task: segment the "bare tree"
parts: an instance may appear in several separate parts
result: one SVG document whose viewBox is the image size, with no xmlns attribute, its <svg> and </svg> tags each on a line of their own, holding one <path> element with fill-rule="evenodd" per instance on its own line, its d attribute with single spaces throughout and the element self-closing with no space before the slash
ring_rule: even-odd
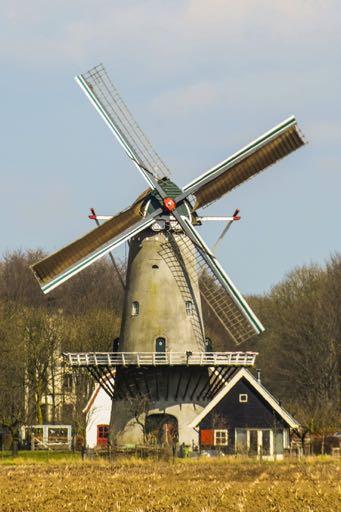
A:
<svg viewBox="0 0 341 512">
<path fill-rule="evenodd" d="M 325 411 L 329 411 L 327 415 L 331 421 L 335 421 L 335 414 L 329 413 L 338 410 L 340 402 L 338 379 L 340 364 L 340 335 L 341 321 L 340 301 L 336 298 L 340 294 L 341 282 L 340 276 L 335 276 L 335 264 L 340 275 L 340 259 L 327 267 L 327 271 L 317 266 L 303 267 L 295 270 L 281 283 L 274 288 L 263 303 L 264 315 L 268 322 L 267 330 L 260 342 L 260 361 L 265 379 L 277 396 L 290 404 L 291 409 L 305 425 L 314 430 L 318 421 L 322 425 Z"/>
<path fill-rule="evenodd" d="M 59 315 L 51 314 L 39 308 L 35 309 L 25 309 L 22 318 L 22 324 L 26 353 L 26 376 L 29 398 L 32 397 L 33 401 L 33 411 L 38 424 L 42 424 L 46 419 L 43 414 L 43 398 L 49 395 L 52 397 L 52 421 L 54 421 L 56 416 L 56 388 L 55 390 L 56 379 L 60 377 L 56 374 L 60 366 L 60 352 L 61 336 L 62 332 L 61 327 L 62 320 Z"/>
<path fill-rule="evenodd" d="M 142 395 L 144 396 L 127 397 L 127 405 L 128 411 L 132 414 L 137 425 L 141 428 L 143 440 L 143 444 L 147 444 L 149 440 L 148 434 L 146 428 L 146 418 L 150 409 L 150 398 L 146 395 Z"/>
<path fill-rule="evenodd" d="M 24 404 L 25 392 L 25 361 L 22 355 L 24 351 L 24 347 L 18 332 L 17 320 L 14 313 L 8 314 L 4 307 L 0 305 L 0 344 L 1 348 L 0 367 L 0 424 L 6 427 L 11 434 L 12 440 L 12 452 L 16 453 L 19 435 L 19 428 L 26 422 L 26 417 Z"/>
</svg>

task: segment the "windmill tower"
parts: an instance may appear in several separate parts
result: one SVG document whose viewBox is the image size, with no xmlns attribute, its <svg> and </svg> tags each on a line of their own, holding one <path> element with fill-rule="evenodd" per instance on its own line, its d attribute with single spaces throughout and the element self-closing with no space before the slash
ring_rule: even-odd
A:
<svg viewBox="0 0 341 512">
<path fill-rule="evenodd" d="M 98 112 L 107 124 L 149 186 L 128 209 L 110 218 L 93 216 L 99 225 L 99 220 L 107 220 L 86 235 L 34 265 L 32 270 L 46 294 L 126 241 L 130 242 L 124 307 L 119 348 L 117 352 L 101 353 L 67 354 L 68 363 L 75 367 L 85 367 L 113 399 L 112 428 L 118 443 L 139 443 L 144 433 L 157 428 L 163 432 L 178 431 L 179 442 L 191 443 L 195 434 L 189 425 L 204 407 L 220 390 L 239 365 L 254 365 L 256 353 L 246 352 L 215 352 L 206 350 L 202 303 L 206 305 L 226 331 L 226 336 L 238 344 L 263 331 L 263 326 L 225 272 L 196 229 L 205 221 L 220 219 L 199 216 L 198 210 L 217 200 L 237 186 L 303 145 L 303 140 L 294 117 L 289 118 L 239 151 L 201 175 L 183 188 L 178 187 L 171 179 L 170 172 L 135 121 L 110 80 L 103 66 L 99 65 L 85 74 L 77 76 L 76 80 Z M 226 216 L 227 227 L 237 218 Z"/>
</svg>

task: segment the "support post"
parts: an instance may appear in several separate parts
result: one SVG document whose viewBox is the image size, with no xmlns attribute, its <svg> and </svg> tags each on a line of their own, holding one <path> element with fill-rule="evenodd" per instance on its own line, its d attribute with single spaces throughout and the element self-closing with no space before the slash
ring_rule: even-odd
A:
<svg viewBox="0 0 341 512">
<path fill-rule="evenodd" d="M 192 400 L 197 389 L 200 383 L 202 376 L 201 372 L 199 370 L 199 376 L 192 392 L 190 398 Z"/>
<path fill-rule="evenodd" d="M 183 370 L 180 366 L 179 370 L 179 374 L 180 373 L 177 385 L 175 396 L 175 400 L 177 400 L 180 387 L 183 375 Z"/>
<path fill-rule="evenodd" d="M 104 390 L 110 397 L 111 398 L 113 398 L 113 395 L 109 387 L 106 385 L 101 376 L 95 369 L 95 367 L 90 366 L 86 366 L 87 369 L 96 381 Z"/>
<path fill-rule="evenodd" d="M 191 369 L 190 373 L 189 371 L 189 376 L 187 382 L 183 395 L 183 399 L 185 399 L 186 396 L 189 388 L 190 382 L 191 382 L 194 371 L 194 369 Z"/>
</svg>

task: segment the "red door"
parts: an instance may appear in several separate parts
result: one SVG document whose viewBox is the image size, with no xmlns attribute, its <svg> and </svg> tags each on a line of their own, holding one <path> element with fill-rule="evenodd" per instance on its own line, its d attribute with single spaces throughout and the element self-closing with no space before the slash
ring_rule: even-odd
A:
<svg viewBox="0 0 341 512">
<path fill-rule="evenodd" d="M 97 445 L 100 446 L 107 446 L 108 442 L 109 430 L 109 425 L 98 425 L 97 428 Z"/>
</svg>

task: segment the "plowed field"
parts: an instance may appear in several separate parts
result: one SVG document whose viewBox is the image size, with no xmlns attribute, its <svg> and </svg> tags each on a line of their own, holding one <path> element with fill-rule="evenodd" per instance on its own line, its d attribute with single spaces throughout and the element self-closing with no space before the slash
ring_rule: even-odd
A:
<svg viewBox="0 0 341 512">
<path fill-rule="evenodd" d="M 340 467 L 337 461 L 288 461 L 272 463 L 216 459 L 218 460 L 178 460 L 174 463 L 133 460 L 118 461 L 111 464 L 104 462 L 43 462 L 34 464 L 27 461 L 22 464 L 9 465 L 0 464 L 0 512 L 57 512 L 66 510 L 74 512 L 86 511 L 101 512 L 183 511 L 210 512 L 218 511 L 225 512 L 266 512 L 270 511 L 287 512 L 333 512 L 341 509 L 340 494 Z"/>
</svg>

